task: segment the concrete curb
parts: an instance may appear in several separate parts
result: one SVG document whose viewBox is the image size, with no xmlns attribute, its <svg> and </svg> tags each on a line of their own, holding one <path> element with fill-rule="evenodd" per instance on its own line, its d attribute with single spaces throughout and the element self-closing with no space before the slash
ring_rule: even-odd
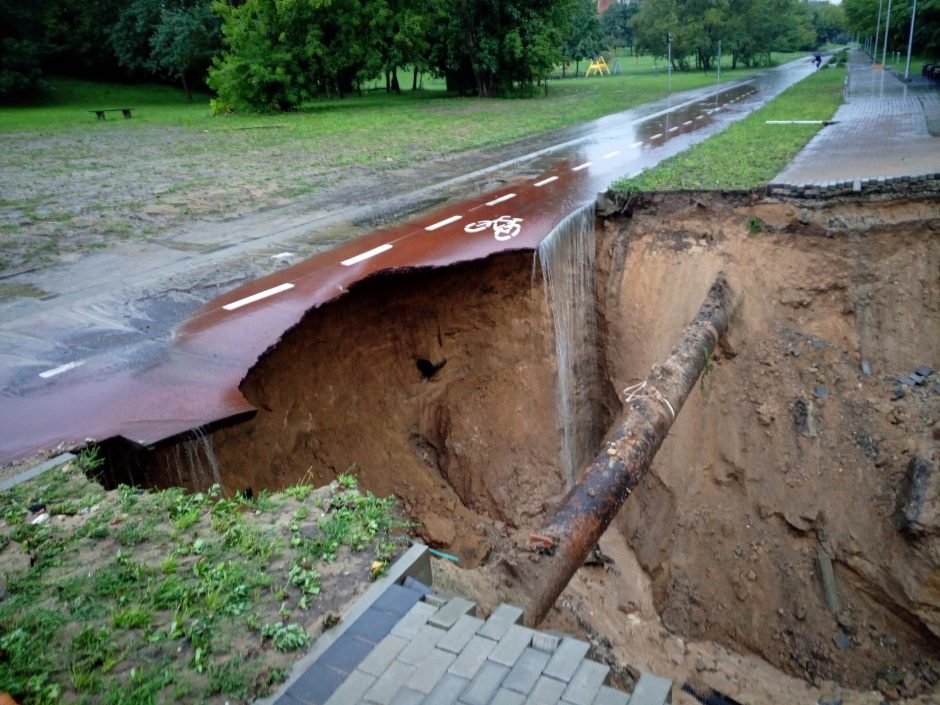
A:
<svg viewBox="0 0 940 705">
<path fill-rule="evenodd" d="M 415 544 L 390 567 L 388 573 L 369 588 L 366 593 L 355 602 L 336 627 L 322 633 L 309 651 L 292 666 L 289 677 L 280 686 L 276 692 L 264 698 L 254 701 L 256 705 L 272 705 L 320 658 L 323 653 L 347 631 L 363 613 L 367 611 L 385 592 L 392 585 L 402 583 L 407 576 L 430 586 L 432 581 L 430 556 L 427 545 Z"/>
<path fill-rule="evenodd" d="M 871 193 L 890 193 L 897 194 L 916 193 L 924 189 L 928 185 L 932 186 L 940 181 L 940 173 L 928 173 L 923 174 L 887 177 L 861 177 L 816 183 L 802 183 L 796 184 L 775 182 L 766 186 L 766 195 L 775 196 L 816 199 L 857 194 L 864 192 Z"/>
<path fill-rule="evenodd" d="M 63 453 L 44 462 L 30 469 L 26 470 L 0 482 L 0 491 L 5 491 L 10 489 L 15 486 L 32 479 L 49 470 L 60 466 L 70 461 L 74 460 L 78 457 L 71 453 Z"/>
</svg>

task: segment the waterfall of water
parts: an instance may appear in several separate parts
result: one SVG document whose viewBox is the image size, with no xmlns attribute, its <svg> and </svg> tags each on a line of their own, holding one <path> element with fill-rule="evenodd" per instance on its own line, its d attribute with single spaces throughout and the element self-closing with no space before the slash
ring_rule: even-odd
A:
<svg viewBox="0 0 940 705">
<path fill-rule="evenodd" d="M 167 465 L 172 464 L 180 486 L 190 486 L 196 491 L 203 491 L 215 484 L 222 485 L 220 470 L 218 460 L 214 452 L 211 437 L 200 427 L 189 432 L 189 437 L 176 444 L 166 456 Z"/>
<path fill-rule="evenodd" d="M 558 380 L 558 412 L 562 449 L 562 460 L 568 488 L 573 483 L 580 459 L 588 449 L 591 438 L 591 398 L 597 382 L 595 291 L 595 207 L 592 201 L 568 215 L 539 245 L 537 256 L 541 266 L 547 303 L 553 319 Z"/>
</svg>

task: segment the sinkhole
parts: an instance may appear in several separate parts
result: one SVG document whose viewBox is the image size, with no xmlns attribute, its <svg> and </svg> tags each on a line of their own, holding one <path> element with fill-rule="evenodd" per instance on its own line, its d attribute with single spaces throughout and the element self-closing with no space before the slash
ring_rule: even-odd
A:
<svg viewBox="0 0 940 705">
<path fill-rule="evenodd" d="M 647 475 L 609 530 L 648 579 L 650 609 L 668 633 L 759 656 L 790 677 L 906 697 L 928 692 L 940 682 L 940 431 L 940 378 L 897 391 L 899 377 L 920 366 L 940 367 L 940 224 L 934 199 L 835 200 L 813 203 L 735 195 L 681 193 L 639 197 L 620 214 L 598 219 L 590 208 L 570 216 L 538 251 L 511 252 L 438 269 L 388 272 L 358 283 L 344 297 L 311 311 L 255 364 L 240 387 L 258 413 L 239 425 L 202 429 L 151 450 L 107 443 L 107 481 L 203 489 L 216 482 L 226 493 L 281 488 L 302 481 L 320 485 L 351 471 L 376 494 L 396 494 L 422 539 L 459 557 L 467 570 L 495 565 L 553 510 L 583 465 L 593 457 L 622 409 L 622 392 L 662 360 L 696 312 L 717 272 L 724 271 L 743 301 L 719 350 L 713 355 Z M 615 645 L 629 627 L 628 610 L 600 609 L 611 602 L 643 604 L 627 577 L 606 581 L 580 622 Z M 914 457 L 932 468 L 913 519 L 907 515 Z M 837 605 L 820 579 L 820 565 L 832 564 Z"/>
</svg>

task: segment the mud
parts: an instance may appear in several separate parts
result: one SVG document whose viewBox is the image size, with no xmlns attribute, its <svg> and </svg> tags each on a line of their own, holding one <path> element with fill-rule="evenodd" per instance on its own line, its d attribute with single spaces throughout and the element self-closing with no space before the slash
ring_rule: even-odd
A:
<svg viewBox="0 0 940 705">
<path fill-rule="evenodd" d="M 643 668 L 716 688 L 744 703 L 792 703 L 839 696 L 847 702 L 940 698 L 940 425 L 940 378 L 935 371 L 913 386 L 898 381 L 919 367 L 940 368 L 940 219 L 935 196 L 913 199 L 790 201 L 746 195 L 676 194 L 642 197 L 597 225 L 598 389 L 592 393 L 586 423 L 594 437 L 617 417 L 619 393 L 666 355 L 721 270 L 743 299 L 726 339 L 688 400 L 648 474 L 600 545 L 615 563 L 581 569 L 548 618 L 549 624 L 582 632 L 626 679 Z M 439 570 L 440 582 L 492 606 L 506 590 L 503 560 L 558 502 L 565 485 L 557 409 L 553 321 L 529 251 L 458 266 L 372 277 L 335 302 L 312 312 L 252 369 L 241 390 L 260 411 L 252 421 L 211 434 L 219 476 L 226 491 L 282 487 L 306 478 L 322 484 L 351 469 L 369 490 L 398 495 L 426 541 L 460 557 L 465 571 Z M 153 484 L 177 484 L 178 462 L 167 449 L 134 460 Z"/>
</svg>

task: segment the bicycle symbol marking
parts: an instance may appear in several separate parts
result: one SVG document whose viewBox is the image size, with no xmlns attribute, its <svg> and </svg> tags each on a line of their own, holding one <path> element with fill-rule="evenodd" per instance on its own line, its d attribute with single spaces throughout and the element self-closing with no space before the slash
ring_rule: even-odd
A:
<svg viewBox="0 0 940 705">
<path fill-rule="evenodd" d="M 507 215 L 503 215 L 491 220 L 482 220 L 466 225 L 464 229 L 466 233 L 477 233 L 492 229 L 494 233 L 494 236 L 497 241 L 506 241 L 518 235 L 521 231 L 522 218 L 517 218 Z"/>
</svg>

